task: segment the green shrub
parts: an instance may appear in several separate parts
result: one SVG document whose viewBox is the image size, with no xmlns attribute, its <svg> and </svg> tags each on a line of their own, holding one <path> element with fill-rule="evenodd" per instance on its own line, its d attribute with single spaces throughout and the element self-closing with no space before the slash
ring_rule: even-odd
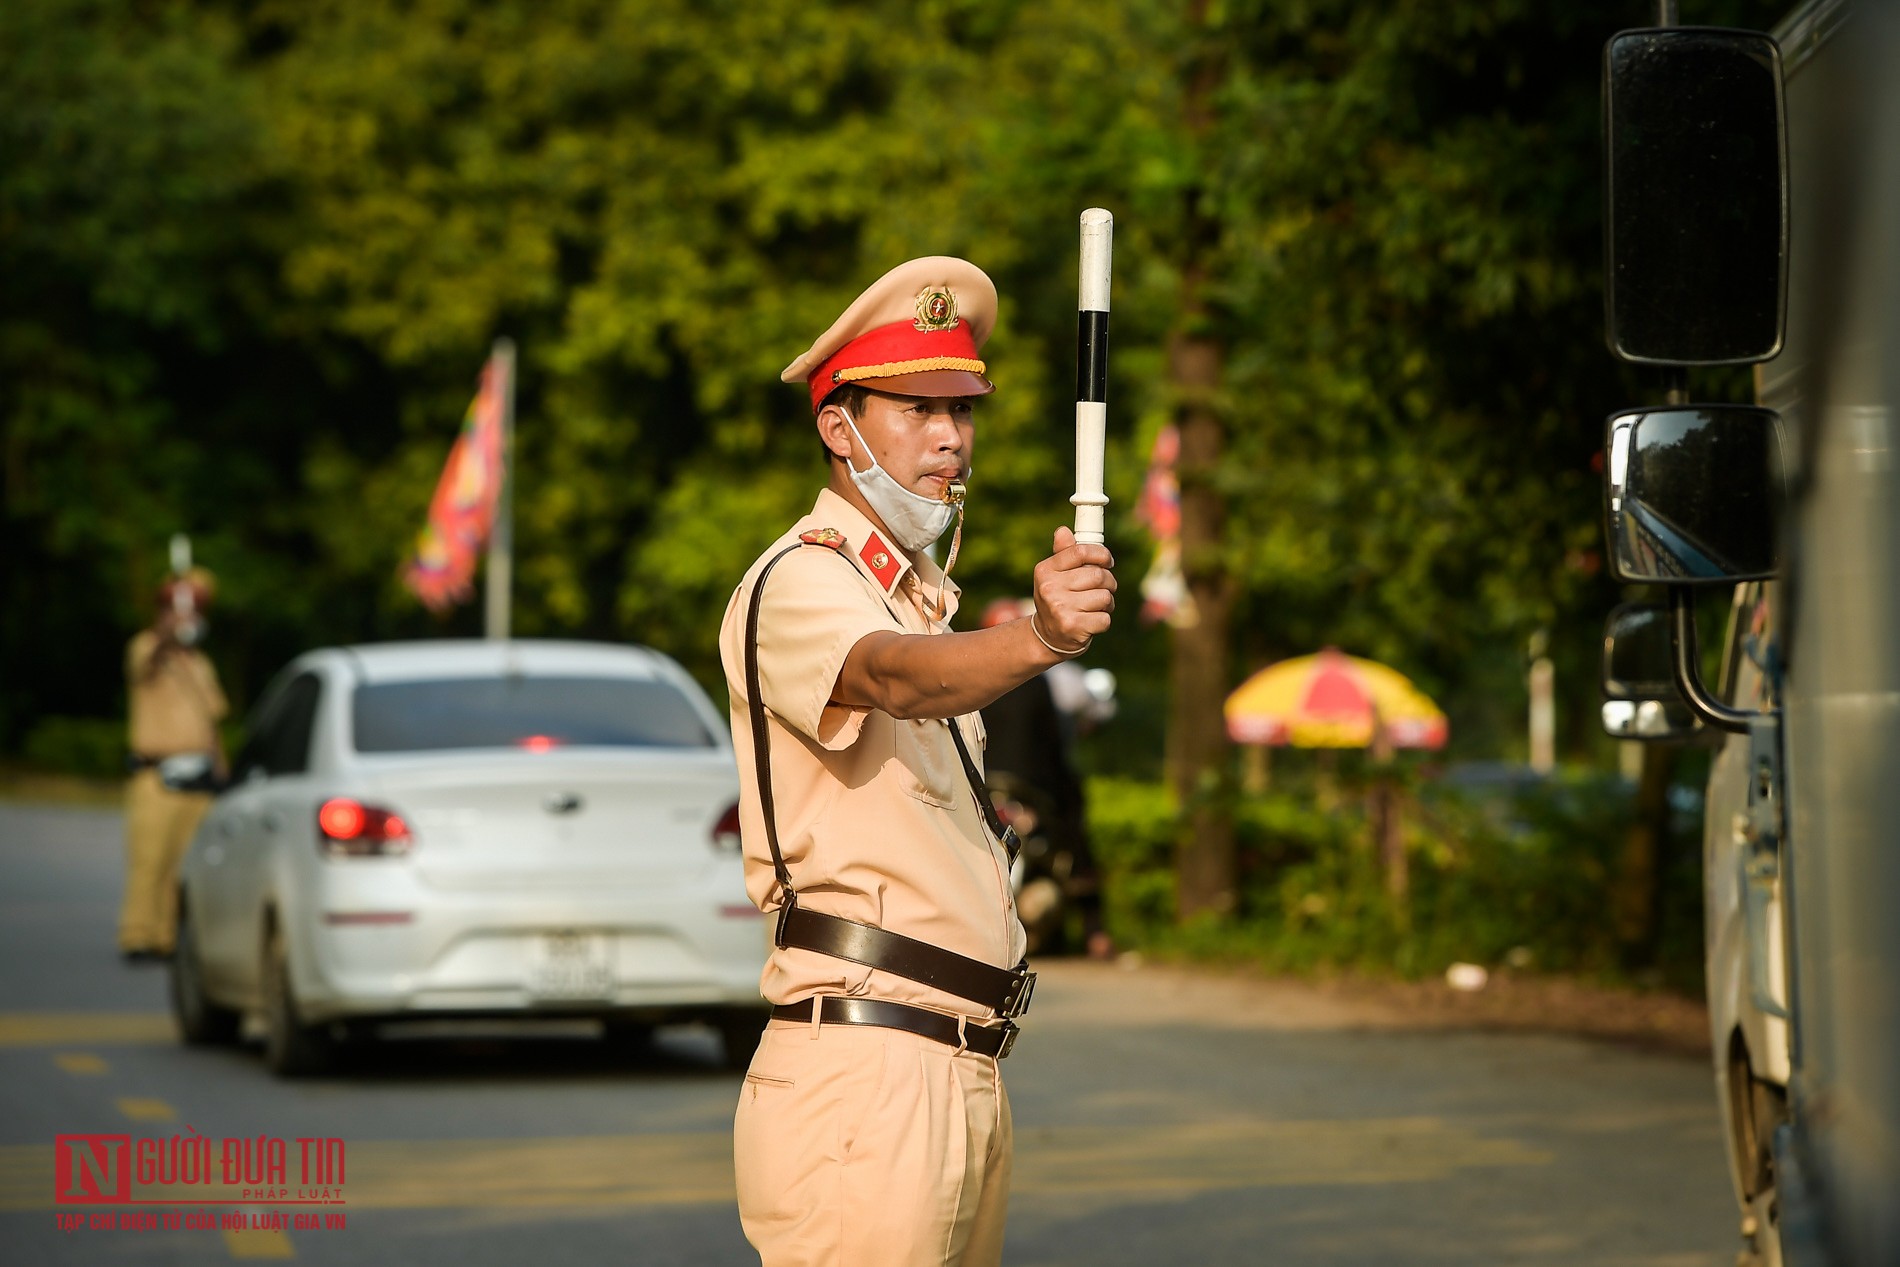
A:
<svg viewBox="0 0 1900 1267">
<path fill-rule="evenodd" d="M 1179 813 L 1165 786 L 1132 779 L 1091 779 L 1088 784 L 1088 813 L 1090 842 L 1104 879 L 1103 912 L 1106 927 L 1119 943 L 1130 944 L 1148 941 L 1173 922 L 1176 899 L 1176 882 L 1173 864 L 1174 835 Z"/>
<path fill-rule="evenodd" d="M 1105 883 L 1105 919 L 1118 942 L 1201 958 L 1240 959 L 1282 972 L 1345 968 L 1427 976 L 1461 960 L 1496 966 L 1508 960 L 1540 970 L 1615 976 L 1620 962 L 1610 912 L 1616 860 L 1634 812 L 1628 784 L 1598 775 L 1564 775 L 1514 797 L 1473 800 L 1421 791 L 1402 769 L 1392 775 L 1410 886 L 1402 904 L 1389 896 L 1362 787 L 1337 791 L 1338 808 L 1318 810 L 1313 795 L 1286 791 L 1235 799 L 1237 903 L 1233 916 L 1176 926 L 1173 845 L 1183 817 L 1163 786 L 1131 780 L 1102 779 L 1089 782 L 1091 831 Z M 1700 936 L 1664 936 L 1662 969 L 1671 982 L 1693 989 L 1699 974 Z M 1666 869 L 1664 911 L 1693 908 L 1698 880 L 1693 866 Z"/>
<path fill-rule="evenodd" d="M 42 719 L 30 729 L 22 746 L 21 755 L 30 766 L 49 772 L 104 779 L 123 776 L 126 751 L 125 720 L 59 716 L 50 716 Z"/>
</svg>

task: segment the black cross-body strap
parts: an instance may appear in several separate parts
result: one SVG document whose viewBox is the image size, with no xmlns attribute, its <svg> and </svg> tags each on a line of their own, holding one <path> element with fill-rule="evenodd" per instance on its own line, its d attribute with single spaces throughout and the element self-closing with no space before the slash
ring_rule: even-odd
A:
<svg viewBox="0 0 1900 1267">
<path fill-rule="evenodd" d="M 789 905 L 794 892 L 777 836 L 769 759 L 769 734 L 762 698 L 757 658 L 757 637 L 762 598 L 767 578 L 777 563 L 806 543 L 800 542 L 786 547 L 767 561 L 755 581 L 747 616 L 744 654 L 749 716 L 755 757 L 757 787 L 776 879 Z"/>
<path fill-rule="evenodd" d="M 1004 847 L 1012 865 L 1022 844 L 1013 828 L 1003 824 L 988 793 L 986 782 L 977 769 L 956 721 L 953 717 L 946 722 L 973 794 L 991 832 Z"/>
<path fill-rule="evenodd" d="M 781 903 L 774 939 L 775 946 L 807 949 L 855 962 L 926 984 L 989 1007 L 1004 1016 L 1020 1016 L 1027 1008 L 1036 978 L 1024 961 L 1013 970 L 1001 968 L 891 931 L 815 911 L 800 909 L 777 835 L 769 756 L 769 734 L 758 669 L 757 634 L 765 582 L 775 565 L 802 545 L 823 543 L 801 542 L 786 546 L 760 569 L 748 607 L 744 653 L 748 712 L 753 742 L 758 793 Z M 1013 858 L 1017 848 L 1014 831 L 1001 825 L 957 725 L 951 719 L 948 724 L 973 793 L 987 824 Z"/>
</svg>

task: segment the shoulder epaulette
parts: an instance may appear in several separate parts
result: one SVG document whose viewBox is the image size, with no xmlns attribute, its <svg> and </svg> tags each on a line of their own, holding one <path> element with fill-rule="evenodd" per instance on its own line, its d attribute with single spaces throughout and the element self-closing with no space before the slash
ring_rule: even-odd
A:
<svg viewBox="0 0 1900 1267">
<path fill-rule="evenodd" d="M 799 535 L 802 543 L 824 546 L 834 550 L 842 551 L 846 543 L 843 533 L 833 528 L 826 527 L 809 530 Z"/>
</svg>

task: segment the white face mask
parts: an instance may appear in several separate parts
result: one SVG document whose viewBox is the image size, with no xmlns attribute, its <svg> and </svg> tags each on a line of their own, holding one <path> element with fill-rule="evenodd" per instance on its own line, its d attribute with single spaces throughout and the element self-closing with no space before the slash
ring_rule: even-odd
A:
<svg viewBox="0 0 1900 1267">
<path fill-rule="evenodd" d="M 924 497 L 905 488 L 878 463 L 848 412 L 840 410 L 871 462 L 870 469 L 861 472 L 852 467 L 850 472 L 853 482 L 899 543 L 907 550 L 920 551 L 935 542 L 958 514 L 959 505 L 955 502 Z"/>
</svg>

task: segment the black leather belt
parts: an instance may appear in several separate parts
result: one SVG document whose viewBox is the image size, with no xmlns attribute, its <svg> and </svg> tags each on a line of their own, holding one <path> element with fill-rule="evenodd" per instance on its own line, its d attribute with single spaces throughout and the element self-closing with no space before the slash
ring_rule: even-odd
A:
<svg viewBox="0 0 1900 1267">
<path fill-rule="evenodd" d="M 811 1022 L 813 1004 L 821 1005 L 820 1022 L 824 1024 L 864 1025 L 898 1029 L 1000 1060 L 1012 1049 L 1019 1027 L 1007 1019 L 995 1027 L 966 1021 L 960 1026 L 956 1018 L 916 1006 L 884 1000 L 835 996 L 827 996 L 774 1007 L 772 1019 Z"/>
<path fill-rule="evenodd" d="M 1002 1017 L 1019 1017 L 1028 1010 L 1037 976 L 1024 961 L 1012 970 L 989 964 L 891 931 L 798 907 L 796 894 L 788 891 L 777 922 L 775 945 L 810 950 L 858 963 L 929 985 L 994 1010 Z"/>
</svg>

